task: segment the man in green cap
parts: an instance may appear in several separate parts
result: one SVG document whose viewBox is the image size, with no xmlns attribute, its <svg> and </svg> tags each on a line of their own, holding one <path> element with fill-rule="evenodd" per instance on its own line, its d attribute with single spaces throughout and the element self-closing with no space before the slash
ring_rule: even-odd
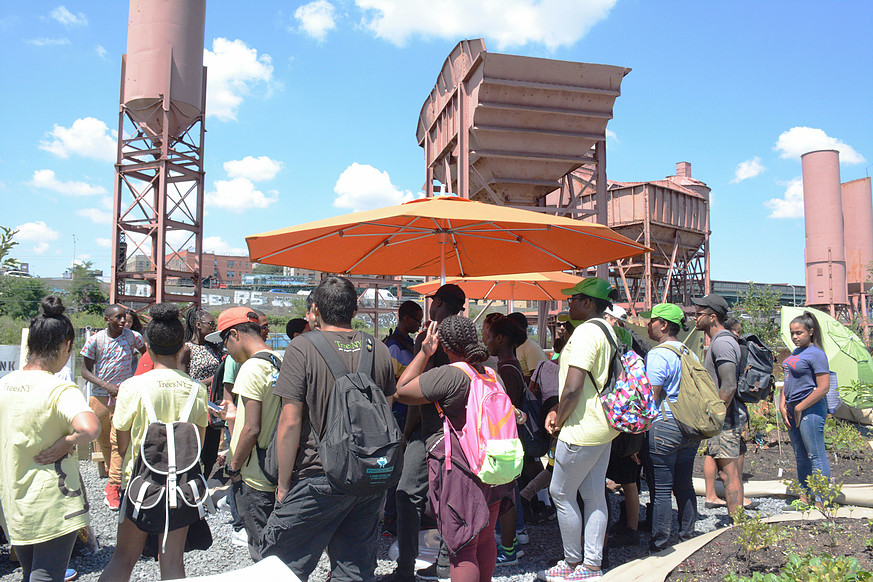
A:
<svg viewBox="0 0 873 582">
<path fill-rule="evenodd" d="M 539 574 L 540 579 L 553 580 L 575 577 L 582 579 L 600 577 L 604 538 L 608 520 L 604 484 L 612 441 L 619 433 L 609 426 L 600 400 L 598 387 L 603 387 L 607 380 L 609 367 L 617 340 L 612 328 L 603 318 L 605 310 L 612 306 L 611 300 L 616 296 L 615 288 L 602 278 L 590 277 L 561 292 L 568 296 L 570 319 L 585 322 L 578 326 L 561 352 L 559 372 L 559 404 L 546 416 L 545 427 L 550 433 L 557 436 L 555 463 L 550 489 L 556 507 L 563 544 L 564 558 L 555 566 Z M 576 498 L 577 492 L 582 496 L 585 508 L 585 519 Z M 582 546 L 584 528 L 584 551 Z"/>
</svg>

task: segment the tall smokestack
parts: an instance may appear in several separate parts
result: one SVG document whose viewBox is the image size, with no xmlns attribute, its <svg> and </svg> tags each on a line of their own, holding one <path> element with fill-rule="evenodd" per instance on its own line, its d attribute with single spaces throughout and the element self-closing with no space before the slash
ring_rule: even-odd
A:
<svg viewBox="0 0 873 582">
<path fill-rule="evenodd" d="M 847 273 L 847 282 L 853 293 L 860 292 L 854 288 L 871 281 L 868 269 L 873 261 L 873 193 L 871 193 L 871 178 L 867 177 L 841 184 L 842 209 L 844 228 L 845 253 Z"/>
<path fill-rule="evenodd" d="M 833 315 L 835 305 L 848 305 L 843 219 L 839 166 L 839 153 L 834 150 L 822 150 L 807 153 L 802 156 L 802 171 L 806 241 L 806 285 L 808 305 L 829 306 Z"/>
</svg>

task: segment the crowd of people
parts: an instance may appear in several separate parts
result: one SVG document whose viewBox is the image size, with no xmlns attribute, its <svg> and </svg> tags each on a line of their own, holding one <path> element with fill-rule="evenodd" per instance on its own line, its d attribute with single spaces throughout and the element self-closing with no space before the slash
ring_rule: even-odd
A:
<svg viewBox="0 0 873 582">
<path fill-rule="evenodd" d="M 73 449 L 97 440 L 107 478 L 103 503 L 120 514 L 115 551 L 99 580 L 127 580 L 141 555 L 157 557 L 162 579 L 183 578 L 185 549 L 207 549 L 212 542 L 201 501 L 206 477 L 229 480 L 228 504 L 234 520 L 234 542 L 246 546 L 253 561 L 275 555 L 305 581 L 326 550 L 331 563 L 331 580 L 374 580 L 379 534 L 396 536 L 399 554 L 394 571 L 381 580 L 489 581 L 496 568 L 518 563 L 527 539 L 526 524 L 557 518 L 564 558 L 538 575 L 547 582 L 593 579 L 602 576 L 604 545 L 639 545 L 641 474 L 652 498 L 646 512 L 652 553 L 694 536 L 698 502 L 690 480 L 701 438 L 687 432 L 671 411 L 682 389 L 683 357 L 693 352 L 678 338 L 689 325 L 681 307 L 663 302 L 646 314 L 648 343 L 626 329 L 627 312 L 613 304 L 617 292 L 609 282 L 592 276 L 565 290 L 570 312 L 557 329 L 552 357 L 528 337 L 524 314 L 487 314 L 479 334 L 476 322 L 461 315 L 467 299 L 460 286 L 445 284 L 430 297 L 427 319 L 421 305 L 408 300 L 399 306 L 396 328 L 381 342 L 352 327 L 358 301 L 355 287 L 344 277 L 328 276 L 310 293 L 305 317 L 287 322 L 289 343 L 283 354 L 267 346 L 269 327 L 265 314 L 247 307 L 231 306 L 217 316 L 193 307 L 183 316 L 174 304 L 153 304 L 144 330 L 137 314 L 116 304 L 105 308 L 106 328 L 90 336 L 81 351 L 90 400 L 61 372 L 73 349 L 75 332 L 58 297 L 46 297 L 28 332 L 26 366 L 0 380 L 0 469 L 7 477 L 0 484 L 3 529 L 22 566 L 25 581 L 69 580 L 68 563 L 77 532 L 88 525 L 88 510 Z M 731 514 L 755 505 L 743 495 L 742 470 L 748 409 L 736 395 L 741 350 L 726 300 L 713 294 L 694 299 L 694 326 L 710 340 L 703 363 L 726 409 L 722 431 L 706 441 L 706 505 L 726 505 Z M 527 451 L 519 478 L 500 485 L 485 485 L 457 451 L 447 460 L 451 443 L 465 428 L 471 381 L 491 375 L 511 402 L 519 428 L 530 421 L 550 439 L 545 454 Z M 785 385 L 775 401 L 790 434 L 802 482 L 816 470 L 829 477 L 823 434 L 829 373 L 817 321 L 807 313 L 790 323 L 796 349 L 784 363 Z M 363 380 L 364 406 L 388 406 L 387 428 L 350 415 L 351 428 L 398 436 L 396 463 L 389 447 L 376 452 L 378 468 L 366 471 L 384 479 L 384 486 L 358 491 L 336 479 L 336 453 L 325 434 L 334 427 L 341 367 Z M 634 350 L 642 359 L 660 411 L 649 430 L 639 436 L 619 432 L 609 424 L 600 400 L 617 350 Z M 429 568 L 416 571 L 420 530 L 435 519 L 442 540 L 438 558 Z M 194 446 L 198 465 L 159 472 L 153 455 L 176 454 L 167 461 L 172 466 Z M 606 490 L 621 488 L 625 500 L 619 521 L 610 530 Z M 165 480 L 158 494 L 143 485 L 160 473 Z M 723 479 L 725 500 L 715 496 L 715 479 Z M 528 418 L 530 395 L 537 402 L 538 418 Z M 673 531 L 672 497 L 678 505 L 678 531 Z"/>
</svg>

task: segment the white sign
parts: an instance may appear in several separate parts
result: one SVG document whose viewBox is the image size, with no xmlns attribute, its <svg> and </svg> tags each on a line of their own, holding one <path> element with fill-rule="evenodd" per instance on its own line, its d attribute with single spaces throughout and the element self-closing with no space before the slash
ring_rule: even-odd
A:
<svg viewBox="0 0 873 582">
<path fill-rule="evenodd" d="M 13 371 L 19 369 L 19 360 L 21 352 L 20 346 L 16 345 L 0 345 L 0 378 Z"/>
</svg>

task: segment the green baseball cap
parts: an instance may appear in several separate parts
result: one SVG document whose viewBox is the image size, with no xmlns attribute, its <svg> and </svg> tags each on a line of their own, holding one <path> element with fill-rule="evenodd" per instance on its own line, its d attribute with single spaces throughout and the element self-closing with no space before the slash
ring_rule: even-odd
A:
<svg viewBox="0 0 873 582">
<path fill-rule="evenodd" d="M 657 304 L 650 312 L 640 313 L 640 316 L 645 318 L 654 319 L 658 318 L 681 325 L 685 319 L 685 316 L 682 310 L 674 304 L 668 303 Z"/>
<path fill-rule="evenodd" d="M 578 294 L 583 294 L 587 296 L 608 301 L 610 294 L 615 288 L 607 281 L 597 277 L 589 277 L 581 281 L 571 288 L 561 290 L 562 294 L 570 296 Z"/>
</svg>

